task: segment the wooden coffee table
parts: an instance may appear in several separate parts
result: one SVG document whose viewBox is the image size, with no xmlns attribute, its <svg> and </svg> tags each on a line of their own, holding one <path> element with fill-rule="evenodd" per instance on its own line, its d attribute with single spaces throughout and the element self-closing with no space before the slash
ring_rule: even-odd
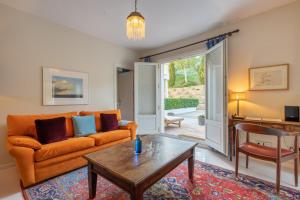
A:
<svg viewBox="0 0 300 200">
<path fill-rule="evenodd" d="M 194 161 L 194 150 L 197 143 L 185 141 L 158 135 L 148 135 L 141 137 L 142 142 L 142 153 L 137 156 L 134 152 L 134 141 L 132 141 L 116 145 L 106 149 L 100 150 L 96 152 L 88 154 L 84 156 L 88 161 L 88 172 L 89 192 L 89 196 L 91 199 L 95 197 L 97 180 L 97 174 L 105 178 L 129 193 L 131 194 L 131 199 L 136 200 L 143 199 L 143 192 L 175 168 L 185 160 L 188 159 L 188 169 L 189 179 L 193 181 Z"/>
</svg>

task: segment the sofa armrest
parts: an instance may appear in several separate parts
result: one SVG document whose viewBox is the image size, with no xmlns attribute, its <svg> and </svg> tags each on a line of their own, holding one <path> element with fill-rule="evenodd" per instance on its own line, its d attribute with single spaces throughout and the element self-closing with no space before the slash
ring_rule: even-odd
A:
<svg viewBox="0 0 300 200">
<path fill-rule="evenodd" d="M 42 144 L 35 139 L 31 137 L 27 136 L 9 136 L 8 139 L 8 141 L 11 145 L 21 147 L 25 147 L 30 148 L 36 150 L 41 149 Z"/>
<path fill-rule="evenodd" d="M 7 143 L 7 149 L 11 156 L 12 156 L 15 158 L 17 167 L 19 170 L 22 182 L 24 187 L 30 186 L 31 185 L 35 183 L 35 179 L 34 162 L 34 149 L 25 147 L 15 146 L 8 142 Z"/>
<path fill-rule="evenodd" d="M 137 124 L 134 122 L 133 121 L 129 122 L 127 125 L 121 126 L 118 127 L 121 129 L 126 130 L 130 130 L 131 135 L 131 139 L 134 140 L 136 138 L 136 134 Z"/>
</svg>

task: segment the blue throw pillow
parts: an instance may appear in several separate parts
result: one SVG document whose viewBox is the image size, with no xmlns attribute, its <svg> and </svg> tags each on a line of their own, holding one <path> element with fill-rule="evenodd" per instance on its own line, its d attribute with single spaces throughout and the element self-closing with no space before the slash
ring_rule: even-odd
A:
<svg viewBox="0 0 300 200">
<path fill-rule="evenodd" d="M 89 115 L 91 116 L 76 116 L 72 117 L 74 130 L 74 133 L 76 137 L 87 136 L 91 134 L 97 133 L 96 132 L 95 119 L 94 115 Z"/>
</svg>

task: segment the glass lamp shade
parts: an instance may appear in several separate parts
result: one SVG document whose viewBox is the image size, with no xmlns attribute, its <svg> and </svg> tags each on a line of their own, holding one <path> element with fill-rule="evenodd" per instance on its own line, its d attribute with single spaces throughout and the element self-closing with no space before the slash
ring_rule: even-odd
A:
<svg viewBox="0 0 300 200">
<path fill-rule="evenodd" d="M 246 93 L 244 92 L 234 92 L 230 95 L 230 99 L 233 100 L 245 100 L 246 98 Z"/>
<path fill-rule="evenodd" d="M 132 12 L 127 18 L 127 35 L 128 39 L 135 40 L 140 40 L 145 38 L 145 20 L 143 16 L 138 12 Z"/>
</svg>

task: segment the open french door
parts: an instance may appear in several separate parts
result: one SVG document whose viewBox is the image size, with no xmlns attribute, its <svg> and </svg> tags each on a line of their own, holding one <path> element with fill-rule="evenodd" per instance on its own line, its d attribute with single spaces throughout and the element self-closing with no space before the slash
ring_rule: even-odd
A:
<svg viewBox="0 0 300 200">
<path fill-rule="evenodd" d="M 160 85 L 159 87 L 160 79 L 160 68 L 159 64 L 155 63 L 139 62 L 134 65 L 134 93 L 135 98 L 134 99 L 135 120 L 138 125 L 137 134 L 156 134 L 160 132 L 161 119 L 160 102 L 161 101 L 160 96 Z"/>
<path fill-rule="evenodd" d="M 228 133 L 228 120 L 227 103 L 228 99 L 227 84 L 227 40 L 224 40 L 209 50 L 206 54 L 206 141 L 209 146 L 215 149 L 223 154 L 227 155 L 227 149 Z"/>
</svg>

